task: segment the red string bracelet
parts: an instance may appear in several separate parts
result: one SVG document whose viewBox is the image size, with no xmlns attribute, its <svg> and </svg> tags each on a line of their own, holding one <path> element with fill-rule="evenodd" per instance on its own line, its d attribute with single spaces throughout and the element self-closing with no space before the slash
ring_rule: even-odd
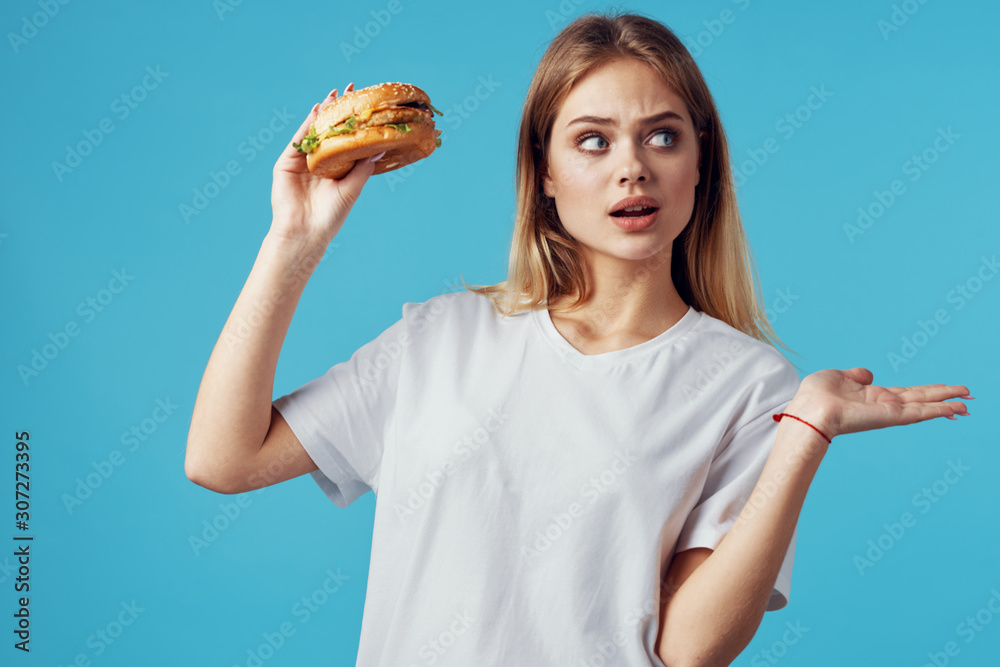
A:
<svg viewBox="0 0 1000 667">
<path fill-rule="evenodd" d="M 790 414 L 786 413 L 773 414 L 773 420 L 779 423 L 782 417 L 790 417 L 799 421 L 809 426 L 818 432 L 823 438 L 827 440 L 828 444 L 832 444 L 832 440 L 826 436 L 823 432 L 811 424 L 800 418 Z"/>
</svg>

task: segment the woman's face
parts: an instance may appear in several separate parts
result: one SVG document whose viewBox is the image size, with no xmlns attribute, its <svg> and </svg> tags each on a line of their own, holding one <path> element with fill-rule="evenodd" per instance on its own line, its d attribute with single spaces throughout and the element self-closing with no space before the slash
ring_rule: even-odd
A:
<svg viewBox="0 0 1000 667">
<path fill-rule="evenodd" d="M 608 260 L 643 260 L 670 246 L 691 218 L 699 176 L 700 142 L 685 104 L 649 65 L 633 59 L 615 59 L 596 68 L 579 81 L 568 94 L 554 121 L 547 151 L 547 169 L 542 168 L 544 193 L 553 198 L 563 226 L 581 245 L 591 267 L 607 265 Z M 632 203 L 641 207 L 640 211 L 621 211 Z"/>
</svg>

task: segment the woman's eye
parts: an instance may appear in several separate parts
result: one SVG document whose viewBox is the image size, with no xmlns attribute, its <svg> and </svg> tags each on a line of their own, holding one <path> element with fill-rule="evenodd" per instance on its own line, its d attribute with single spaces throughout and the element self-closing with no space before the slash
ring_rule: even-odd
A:
<svg viewBox="0 0 1000 667">
<path fill-rule="evenodd" d="M 607 142 L 602 136 L 592 135 L 581 139 L 578 144 L 582 148 L 585 150 L 591 150 L 593 151 L 600 150 L 606 147 Z"/>
<path fill-rule="evenodd" d="M 675 132 L 667 130 L 663 130 L 654 134 L 651 140 L 652 145 L 657 146 L 669 146 L 673 144 Z"/>
</svg>

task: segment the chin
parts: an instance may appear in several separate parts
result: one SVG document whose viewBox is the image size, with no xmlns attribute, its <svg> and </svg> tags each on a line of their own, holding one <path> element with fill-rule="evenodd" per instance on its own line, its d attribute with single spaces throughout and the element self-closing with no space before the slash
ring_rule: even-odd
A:
<svg viewBox="0 0 1000 667">
<path fill-rule="evenodd" d="M 598 252 L 606 258 L 612 258 L 623 261 L 643 262 L 648 261 L 652 264 L 658 265 L 663 262 L 668 262 L 671 255 L 672 245 L 672 240 L 668 241 L 654 238 L 629 238 L 618 244 L 600 249 L 590 248 L 591 253 Z"/>
</svg>

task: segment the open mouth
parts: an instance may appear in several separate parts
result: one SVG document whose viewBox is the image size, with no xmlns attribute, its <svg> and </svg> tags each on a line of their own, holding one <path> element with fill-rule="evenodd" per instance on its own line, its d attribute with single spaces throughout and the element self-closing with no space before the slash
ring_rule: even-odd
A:
<svg viewBox="0 0 1000 667">
<path fill-rule="evenodd" d="M 656 207 L 640 206 L 632 206 L 610 213 L 616 217 L 642 217 L 652 215 L 657 209 Z"/>
</svg>

